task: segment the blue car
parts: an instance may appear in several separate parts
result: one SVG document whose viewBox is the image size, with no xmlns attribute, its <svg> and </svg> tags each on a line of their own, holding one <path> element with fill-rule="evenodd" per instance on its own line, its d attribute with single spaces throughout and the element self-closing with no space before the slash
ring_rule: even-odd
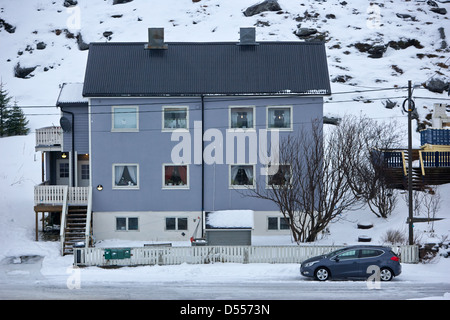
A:
<svg viewBox="0 0 450 320">
<path fill-rule="evenodd" d="M 352 246 L 337 250 L 321 256 L 310 258 L 302 262 L 300 269 L 301 275 L 308 277 L 312 277 L 320 281 L 332 279 L 366 279 L 374 273 L 379 271 L 379 280 L 384 281 L 390 281 L 395 276 L 400 275 L 401 271 L 400 259 L 390 248 L 381 246 Z"/>
</svg>

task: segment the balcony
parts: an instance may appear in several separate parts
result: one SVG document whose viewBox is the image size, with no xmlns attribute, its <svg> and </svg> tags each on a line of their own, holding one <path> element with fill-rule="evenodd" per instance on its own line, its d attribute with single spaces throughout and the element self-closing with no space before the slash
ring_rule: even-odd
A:
<svg viewBox="0 0 450 320">
<path fill-rule="evenodd" d="M 61 151 L 61 147 L 63 139 L 63 133 L 61 127 L 55 126 L 41 128 L 36 130 L 36 138 L 35 151 Z"/>
<path fill-rule="evenodd" d="M 35 186 L 34 191 L 34 200 L 35 206 L 63 206 L 66 201 L 68 205 L 87 205 L 89 196 L 89 187 L 70 187 L 63 185 L 46 185 L 45 183 L 40 185 Z"/>
</svg>

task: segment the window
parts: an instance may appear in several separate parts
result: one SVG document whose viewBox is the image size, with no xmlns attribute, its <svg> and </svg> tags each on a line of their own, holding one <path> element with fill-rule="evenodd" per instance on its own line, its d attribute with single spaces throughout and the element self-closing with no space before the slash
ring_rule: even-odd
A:
<svg viewBox="0 0 450 320">
<path fill-rule="evenodd" d="M 235 187 L 253 187 L 254 185 L 254 165 L 230 165 L 230 186 Z"/>
<path fill-rule="evenodd" d="M 65 162 L 61 162 L 60 164 L 59 162 L 59 174 L 60 178 L 69 178 L 69 163 Z"/>
<path fill-rule="evenodd" d="M 289 218 L 281 217 L 268 217 L 268 230 L 288 230 L 289 228 Z"/>
<path fill-rule="evenodd" d="M 188 107 L 163 107 L 163 130 L 167 130 L 171 131 L 177 129 L 188 129 Z"/>
<path fill-rule="evenodd" d="M 188 181 L 188 165 L 169 165 L 163 164 L 163 188 L 189 188 Z"/>
<path fill-rule="evenodd" d="M 338 255 L 339 260 L 343 260 L 354 259 L 358 258 L 358 250 L 348 250 L 343 253 Z"/>
<path fill-rule="evenodd" d="M 82 164 L 81 167 L 81 179 L 84 180 L 89 180 L 89 165 L 87 164 Z"/>
<path fill-rule="evenodd" d="M 119 189 L 123 188 L 124 189 L 128 189 L 132 188 L 136 189 L 139 188 L 139 169 L 138 165 L 134 164 L 113 164 L 113 187 Z"/>
<path fill-rule="evenodd" d="M 360 257 L 362 258 L 375 257 L 379 256 L 383 254 L 383 251 L 379 250 L 371 249 L 362 249 L 361 251 L 361 255 Z"/>
<path fill-rule="evenodd" d="M 230 128 L 236 128 L 247 129 L 251 128 L 254 129 L 255 127 L 254 107 L 230 107 Z"/>
<path fill-rule="evenodd" d="M 138 117 L 139 111 L 137 106 L 129 107 L 130 106 L 122 107 L 118 107 L 112 106 L 112 131 L 119 132 L 135 132 L 139 130 L 138 123 Z"/>
<path fill-rule="evenodd" d="M 269 129 L 292 130 L 292 107 L 288 106 L 279 106 L 275 107 L 267 107 L 267 128 Z"/>
<path fill-rule="evenodd" d="M 172 231 L 181 230 L 187 230 L 188 228 L 188 219 L 183 217 L 167 217 L 166 220 L 166 230 L 174 230 Z"/>
<path fill-rule="evenodd" d="M 137 231 L 139 226 L 138 219 L 137 217 L 116 217 L 116 231 Z"/>
<path fill-rule="evenodd" d="M 292 173 L 291 172 L 291 166 L 289 165 L 278 165 L 278 171 L 274 174 L 272 175 L 268 174 L 267 177 L 267 187 L 279 187 L 289 185 L 289 184 L 291 180 Z M 269 167 L 270 169 L 270 164 Z"/>
</svg>

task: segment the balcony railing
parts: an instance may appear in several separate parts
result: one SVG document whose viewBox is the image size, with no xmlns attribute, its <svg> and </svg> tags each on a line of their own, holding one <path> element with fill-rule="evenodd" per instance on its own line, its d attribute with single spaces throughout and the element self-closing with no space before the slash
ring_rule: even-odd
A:
<svg viewBox="0 0 450 320">
<path fill-rule="evenodd" d="M 62 144 L 63 136 L 61 127 L 55 126 L 51 126 L 53 127 L 49 127 L 41 128 L 36 130 L 36 147 L 55 146 L 61 146 Z"/>
<path fill-rule="evenodd" d="M 433 167 L 436 168 L 446 168 L 450 167 L 450 152 L 434 151 L 421 151 L 421 156 L 423 160 L 423 166 L 429 168 Z"/>
<path fill-rule="evenodd" d="M 64 205 L 65 196 L 67 193 L 67 203 L 71 205 L 87 205 L 89 197 L 89 187 L 70 187 L 62 185 L 39 185 L 34 187 L 34 199 L 35 205 Z"/>
</svg>

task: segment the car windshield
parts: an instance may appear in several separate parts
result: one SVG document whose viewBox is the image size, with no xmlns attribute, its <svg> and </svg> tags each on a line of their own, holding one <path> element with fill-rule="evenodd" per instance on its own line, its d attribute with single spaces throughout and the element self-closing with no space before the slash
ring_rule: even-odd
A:
<svg viewBox="0 0 450 320">
<path fill-rule="evenodd" d="M 342 248 L 344 249 L 339 249 L 331 252 L 325 255 L 326 258 L 329 258 L 338 254 L 348 249 L 346 248 Z"/>
</svg>

